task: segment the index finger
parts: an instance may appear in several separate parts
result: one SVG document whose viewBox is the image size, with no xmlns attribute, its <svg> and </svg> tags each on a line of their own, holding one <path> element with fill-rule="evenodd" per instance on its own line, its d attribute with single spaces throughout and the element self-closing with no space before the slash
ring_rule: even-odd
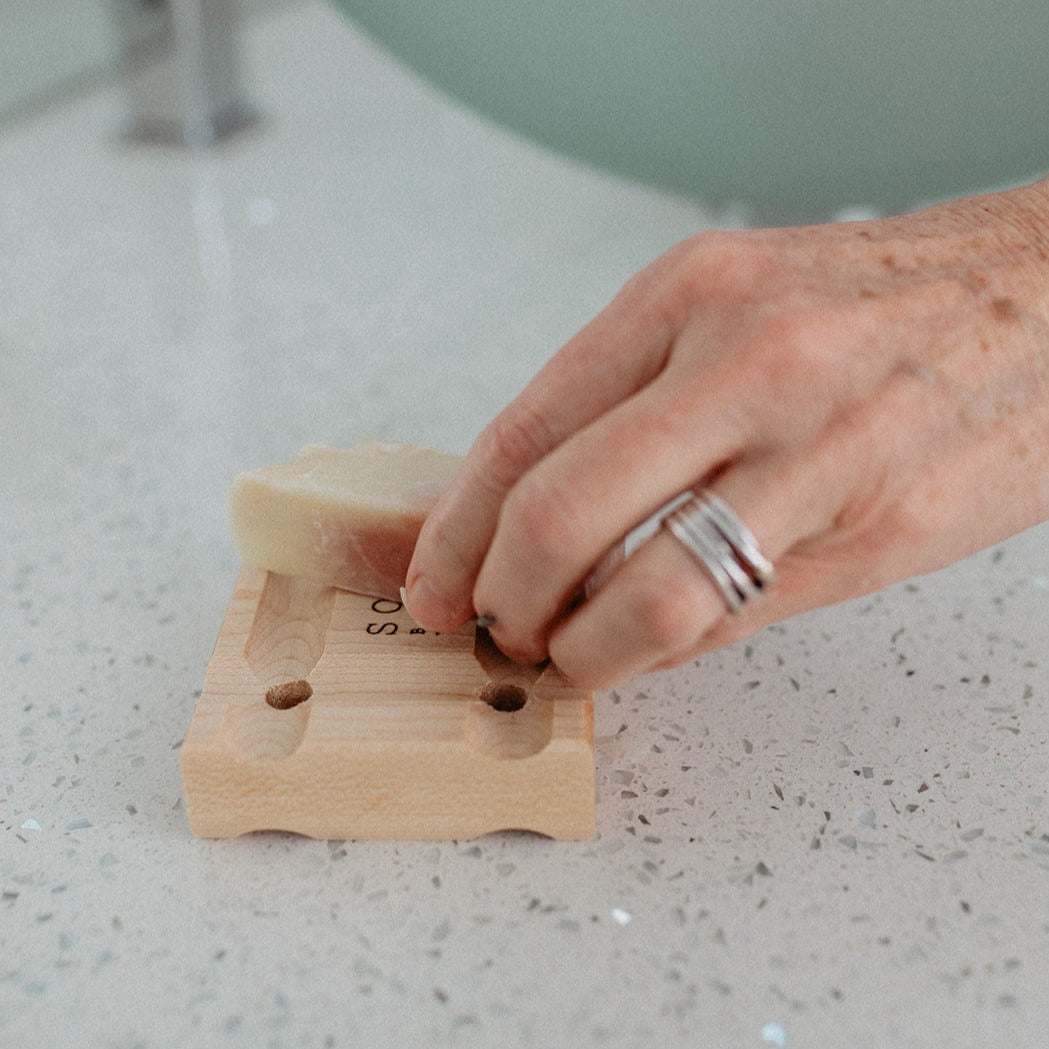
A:
<svg viewBox="0 0 1049 1049">
<path fill-rule="evenodd" d="M 573 434 L 649 383 L 663 368 L 674 331 L 670 311 L 654 310 L 651 298 L 640 293 L 634 281 L 552 358 L 517 398 L 488 425 L 475 442 L 457 476 L 428 517 L 420 534 L 406 578 L 407 607 L 419 624 L 435 630 L 453 630 L 473 615 L 472 589 L 493 536 L 504 497 L 522 475 Z"/>
</svg>

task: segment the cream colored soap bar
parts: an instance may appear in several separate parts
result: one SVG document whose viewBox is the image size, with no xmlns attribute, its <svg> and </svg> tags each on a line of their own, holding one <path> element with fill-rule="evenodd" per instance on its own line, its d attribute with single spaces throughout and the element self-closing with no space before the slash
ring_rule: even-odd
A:
<svg viewBox="0 0 1049 1049">
<path fill-rule="evenodd" d="M 236 476 L 230 493 L 230 525 L 234 540 L 245 562 L 278 574 L 297 576 L 368 595 L 398 599 L 422 522 L 461 466 L 460 456 L 411 445 L 365 440 L 345 449 L 316 445 L 304 447 L 290 462 L 259 468 Z"/>
</svg>

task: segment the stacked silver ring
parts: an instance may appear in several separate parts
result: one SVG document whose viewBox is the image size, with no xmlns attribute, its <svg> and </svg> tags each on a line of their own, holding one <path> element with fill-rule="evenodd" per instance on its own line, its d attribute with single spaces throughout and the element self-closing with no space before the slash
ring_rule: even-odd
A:
<svg viewBox="0 0 1049 1049">
<path fill-rule="evenodd" d="M 704 490 L 687 499 L 664 518 L 661 523 L 695 558 L 706 571 L 718 587 L 730 612 L 738 614 L 748 600 L 752 600 L 777 580 L 773 564 L 762 554 L 753 535 L 727 504 L 714 494 Z"/>
</svg>

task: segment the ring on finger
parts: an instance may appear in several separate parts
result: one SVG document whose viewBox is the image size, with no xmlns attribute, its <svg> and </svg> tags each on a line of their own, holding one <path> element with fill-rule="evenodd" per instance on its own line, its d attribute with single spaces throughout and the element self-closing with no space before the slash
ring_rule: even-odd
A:
<svg viewBox="0 0 1049 1049">
<path fill-rule="evenodd" d="M 747 602 L 759 596 L 762 591 L 775 583 L 777 576 L 773 564 L 761 551 L 753 534 L 726 503 L 711 492 L 703 490 L 693 495 L 667 515 L 660 523 L 675 537 L 706 571 L 720 591 L 730 613 L 739 614 Z"/>
</svg>

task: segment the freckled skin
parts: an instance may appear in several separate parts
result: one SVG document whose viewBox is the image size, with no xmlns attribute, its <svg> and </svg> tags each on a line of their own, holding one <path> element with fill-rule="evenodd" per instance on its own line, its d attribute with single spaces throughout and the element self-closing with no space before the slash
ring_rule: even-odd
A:
<svg viewBox="0 0 1049 1049">
<path fill-rule="evenodd" d="M 990 305 L 993 314 L 996 320 L 1000 323 L 1012 322 L 1019 319 L 1020 310 L 1016 303 L 1010 298 L 1006 297 L 994 299 Z"/>
</svg>

